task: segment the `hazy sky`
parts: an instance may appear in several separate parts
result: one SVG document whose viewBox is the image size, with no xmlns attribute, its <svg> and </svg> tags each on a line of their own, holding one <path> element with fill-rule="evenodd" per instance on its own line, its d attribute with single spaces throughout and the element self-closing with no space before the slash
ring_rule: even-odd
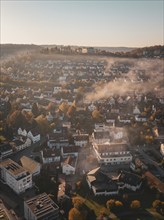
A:
<svg viewBox="0 0 164 220">
<path fill-rule="evenodd" d="M 164 0 L 132 0 L 126 1 L 122 0 L 108 1 L 99 0 L 95 1 L 79 0 L 74 1 L 36 0 L 21 0 L 1 0 L 1 37 L 0 39 L 1 43 L 18 43 L 41 44 L 75 45 L 86 46 L 116 46 L 139 47 L 164 44 L 164 10 Z"/>
</svg>

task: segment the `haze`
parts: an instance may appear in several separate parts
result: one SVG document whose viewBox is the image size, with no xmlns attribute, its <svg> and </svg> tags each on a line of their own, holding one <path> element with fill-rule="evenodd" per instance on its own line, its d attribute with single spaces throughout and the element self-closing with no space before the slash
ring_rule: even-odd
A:
<svg viewBox="0 0 164 220">
<path fill-rule="evenodd" d="M 111 46 L 142 47 L 146 46 L 159 45 L 163 44 L 163 0 L 145 1 L 15 1 L 9 1 L 1 0 L 1 43 L 32 44 L 49 44 L 68 45 L 91 46 Z"/>
</svg>

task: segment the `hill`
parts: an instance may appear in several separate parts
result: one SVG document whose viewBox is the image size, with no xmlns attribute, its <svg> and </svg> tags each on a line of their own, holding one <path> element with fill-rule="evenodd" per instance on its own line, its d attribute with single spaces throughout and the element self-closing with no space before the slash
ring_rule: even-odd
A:
<svg viewBox="0 0 164 220">
<path fill-rule="evenodd" d="M 32 45 L 26 44 L 0 44 L 0 58 L 2 59 L 20 54 L 21 53 L 25 53 L 37 50 L 40 50 L 40 46 L 35 45 L 31 44 Z"/>
</svg>

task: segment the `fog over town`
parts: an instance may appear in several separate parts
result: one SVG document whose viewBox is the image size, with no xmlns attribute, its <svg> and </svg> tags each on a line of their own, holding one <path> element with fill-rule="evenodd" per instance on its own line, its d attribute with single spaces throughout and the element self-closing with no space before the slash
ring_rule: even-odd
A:
<svg viewBox="0 0 164 220">
<path fill-rule="evenodd" d="M 105 1 L 94 0 L 90 1 L 75 0 L 59 1 L 40 1 L 0 0 L 0 24 L 1 28 L 0 35 L 0 219 L 7 220 L 164 220 L 164 42 L 163 34 L 164 0 L 128 1 L 124 0 L 118 1 L 113 0 Z"/>
<path fill-rule="evenodd" d="M 96 48 L 56 46 L 49 47 L 32 45 L 2 45 L 1 62 L 0 116 L 1 134 L 0 139 L 1 155 L 0 172 L 10 174 L 13 181 L 9 181 L 8 177 L 1 175 L 1 189 L 5 189 L 0 193 L 2 201 L 10 209 L 3 209 L 3 215 L 13 216 L 11 218 L 29 219 L 27 209 L 37 217 L 44 210 L 47 215 L 52 215 L 54 219 L 75 219 L 74 212 L 83 219 L 98 219 L 102 216 L 111 219 L 130 219 L 135 217 L 134 209 L 138 212 L 138 216 L 142 219 L 144 215 L 148 219 L 162 219 L 163 211 L 164 175 L 163 158 L 164 153 L 163 142 L 163 107 L 164 103 L 163 90 L 163 46 L 131 50 L 130 52 L 109 53 Z M 44 205 L 47 200 L 52 201 L 51 211 Z M 32 208 L 31 204 L 36 204 L 36 211 Z M 129 210 L 125 216 L 125 209 Z M 42 201 L 39 206 L 37 201 Z M 16 181 L 18 185 L 12 185 Z M 95 206 L 90 205 L 95 202 Z"/>
</svg>

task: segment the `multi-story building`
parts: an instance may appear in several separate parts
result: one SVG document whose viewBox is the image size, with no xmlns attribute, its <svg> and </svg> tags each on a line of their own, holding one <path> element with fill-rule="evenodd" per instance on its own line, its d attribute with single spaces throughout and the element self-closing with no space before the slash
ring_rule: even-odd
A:
<svg viewBox="0 0 164 220">
<path fill-rule="evenodd" d="M 74 175 L 76 171 L 77 159 L 77 157 L 73 157 L 69 156 L 63 161 L 62 166 L 62 170 L 63 174 L 70 175 Z"/>
<path fill-rule="evenodd" d="M 94 129 L 94 131 L 92 135 L 93 142 L 95 142 L 97 144 L 102 144 L 110 141 L 110 135 L 109 130 L 102 130 Z"/>
<path fill-rule="evenodd" d="M 89 141 L 89 135 L 87 134 L 81 134 L 79 135 L 77 134 L 73 136 L 75 145 L 78 146 L 83 147 L 87 145 Z"/>
<path fill-rule="evenodd" d="M 26 220 L 59 220 L 59 207 L 53 201 L 46 193 L 41 193 L 43 194 L 38 195 L 35 197 L 29 199 L 25 201 L 24 202 L 24 216 Z"/>
<path fill-rule="evenodd" d="M 41 153 L 43 164 L 47 164 L 56 162 L 60 162 L 61 160 L 61 151 L 58 149 L 53 149 L 45 148 L 45 149 L 41 151 Z"/>
<path fill-rule="evenodd" d="M 3 160 L 0 164 L 1 177 L 4 182 L 12 189 L 18 194 L 25 192 L 25 190 L 32 187 L 32 175 L 25 169 L 15 162 L 10 159 Z"/>
<path fill-rule="evenodd" d="M 114 165 L 115 164 L 130 163 L 132 160 L 132 156 L 128 148 L 128 145 L 124 143 L 111 143 L 107 142 L 109 143 L 99 144 L 93 143 L 93 147 L 94 151 L 99 163 L 102 164 L 110 164 Z"/>
</svg>

